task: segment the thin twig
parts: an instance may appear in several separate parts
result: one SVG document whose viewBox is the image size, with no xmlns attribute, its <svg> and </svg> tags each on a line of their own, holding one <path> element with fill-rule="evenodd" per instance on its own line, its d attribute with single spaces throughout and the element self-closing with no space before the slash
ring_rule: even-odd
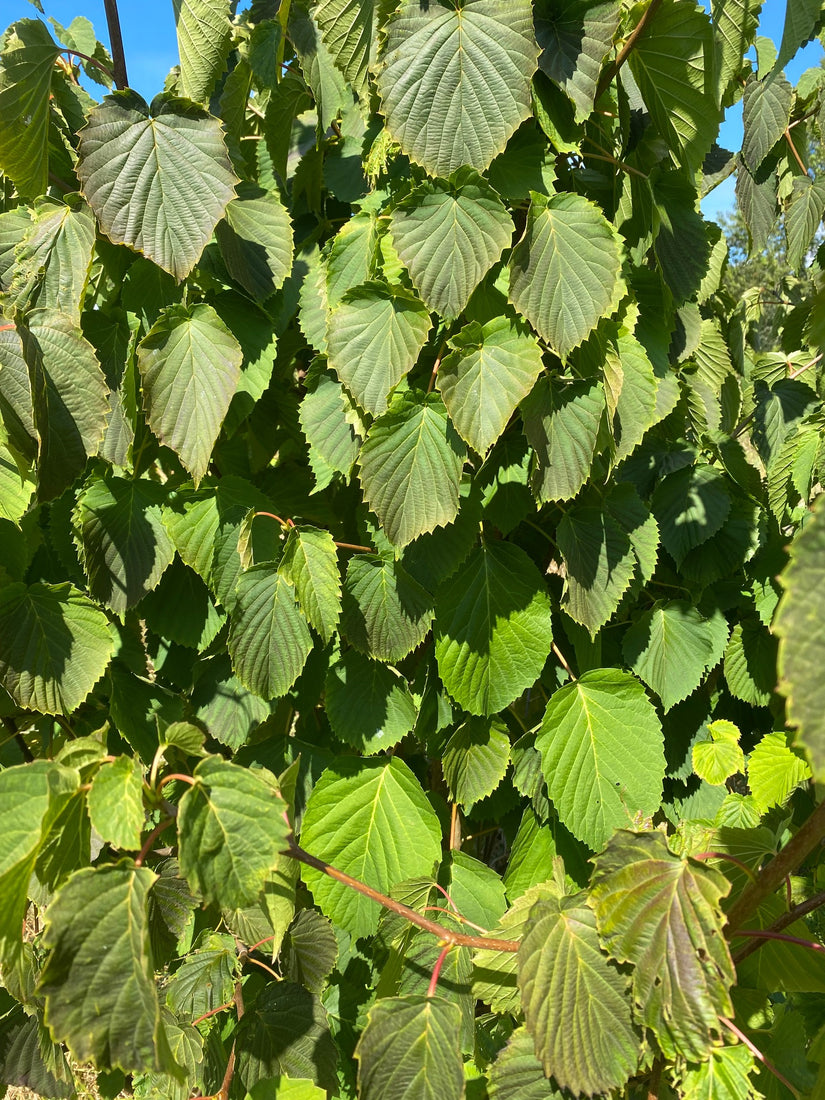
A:
<svg viewBox="0 0 825 1100">
<path fill-rule="evenodd" d="M 779 932 L 825 904 L 825 892 L 821 892 L 804 902 L 800 903 L 788 912 L 783 914 L 772 923 L 766 931 Z M 761 948 L 766 941 L 755 937 L 751 942 L 747 944 L 732 955 L 733 962 L 737 965 L 747 957 Z"/>
<path fill-rule="evenodd" d="M 154 827 L 145 841 L 135 861 L 135 866 L 142 866 L 144 860 L 150 851 L 151 847 L 158 835 L 173 823 L 174 818 L 168 818 Z"/>
<path fill-rule="evenodd" d="M 466 925 L 475 929 L 482 934 L 486 934 L 487 930 L 471 921 L 467 918 L 460 914 L 441 906 L 436 906 L 433 905 L 424 907 L 424 912 L 434 911 L 443 913 L 454 918 L 458 922 Z"/>
<path fill-rule="evenodd" d="M 608 68 L 602 76 L 599 82 L 594 100 L 594 102 L 598 102 L 604 92 L 616 76 L 639 38 L 663 0 L 652 0 L 636 26 L 629 36 L 614 62 Z"/>
<path fill-rule="evenodd" d="M 427 389 L 427 393 L 431 392 L 435 386 L 436 376 L 442 361 L 443 356 L 446 349 L 446 339 L 442 344 L 434 364 Z"/>
<path fill-rule="evenodd" d="M 803 174 L 806 178 L 810 179 L 807 168 L 801 158 L 800 154 L 795 145 L 791 134 L 788 128 L 786 128 L 783 135 L 792 152 L 795 159 Z"/>
<path fill-rule="evenodd" d="M 114 83 L 115 80 L 114 73 L 95 58 L 74 49 L 65 49 L 64 51 L 67 55 L 77 57 L 99 69 L 102 72 Z"/>
<path fill-rule="evenodd" d="M 552 651 L 573 682 L 577 679 L 571 667 L 558 646 L 555 642 L 552 642 Z"/>
<path fill-rule="evenodd" d="M 104 5 L 109 34 L 114 70 L 113 75 L 116 88 L 120 90 L 128 87 L 128 78 L 117 4 L 117 0 L 104 0 Z"/>
<path fill-rule="evenodd" d="M 801 1097 L 799 1092 L 780 1072 L 755 1045 L 734 1023 L 724 1016 L 719 1016 L 720 1022 L 732 1032 L 750 1051 L 791 1093 L 797 1100 Z"/>
<path fill-rule="evenodd" d="M 277 521 L 282 527 L 286 528 L 294 526 L 292 519 L 284 519 L 272 512 L 262 510 L 258 510 L 253 515 L 253 519 L 260 516 L 271 518 Z"/>
<path fill-rule="evenodd" d="M 641 171 L 629 165 L 606 153 L 597 153 L 582 151 L 581 156 L 584 158 L 595 159 L 609 163 L 628 174 L 635 175 L 643 179 L 648 179 L 647 175 Z M 583 140 L 589 140 L 586 136 Z"/>
<path fill-rule="evenodd" d="M 158 792 L 162 789 L 165 784 L 174 780 L 180 781 L 192 786 L 196 785 L 197 781 L 191 776 L 181 773 L 172 773 L 162 778 L 157 788 Z"/>
<path fill-rule="evenodd" d="M 14 330 L 16 327 L 14 323 L 10 323 L 8 324 L 0 325 L 0 332 L 5 331 Z"/>
<path fill-rule="evenodd" d="M 205 1013 L 193 1020 L 191 1026 L 195 1026 L 202 1021 L 215 1015 L 222 1011 L 232 1008 L 235 1000 L 231 1000 Z"/>
<path fill-rule="evenodd" d="M 819 353 L 814 359 L 795 370 L 790 372 L 788 376 L 789 379 L 794 379 L 798 377 L 803 373 L 812 368 L 822 360 L 825 353 Z"/>
<path fill-rule="evenodd" d="M 374 548 L 357 544 L 353 544 L 346 542 L 338 541 L 334 541 L 334 545 L 338 548 L 351 550 L 357 552 L 374 554 L 375 552 Z"/>
<path fill-rule="evenodd" d="M 731 938 L 749 937 L 764 940 L 773 940 L 793 944 L 817 952 L 825 953 L 825 946 L 816 942 L 769 930 L 751 930 L 743 929 L 732 934 Z"/>
<path fill-rule="evenodd" d="M 438 978 L 444 962 L 452 946 L 448 944 L 443 947 L 434 966 L 426 997 L 430 998 L 435 996 Z"/>
<path fill-rule="evenodd" d="M 268 972 L 274 978 L 279 981 L 281 980 L 281 976 L 266 964 L 259 960 L 255 959 L 248 955 L 247 954 L 245 961 L 249 962 Z"/>
</svg>

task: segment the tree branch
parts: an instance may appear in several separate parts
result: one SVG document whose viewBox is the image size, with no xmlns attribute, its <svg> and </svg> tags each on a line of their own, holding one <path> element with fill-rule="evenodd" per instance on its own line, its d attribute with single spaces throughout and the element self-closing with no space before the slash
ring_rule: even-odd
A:
<svg viewBox="0 0 825 1100">
<path fill-rule="evenodd" d="M 112 53 L 113 65 L 113 76 L 116 88 L 120 90 L 128 87 L 128 79 L 119 16 L 117 5 L 117 0 L 104 0 L 104 4 Z"/>
<path fill-rule="evenodd" d="M 595 97 L 596 103 L 618 73 L 634 46 L 663 0 L 650 0 L 650 4 L 634 29 L 628 37 L 618 55 L 602 76 L 598 85 Z"/>
</svg>

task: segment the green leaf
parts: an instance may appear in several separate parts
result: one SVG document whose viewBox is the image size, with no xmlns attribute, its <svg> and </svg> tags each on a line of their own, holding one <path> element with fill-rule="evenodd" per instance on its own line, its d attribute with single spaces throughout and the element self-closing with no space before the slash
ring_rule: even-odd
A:
<svg viewBox="0 0 825 1100">
<path fill-rule="evenodd" d="M 216 226 L 216 235 L 228 272 L 257 301 L 263 302 L 281 287 L 292 269 L 293 255 L 293 232 L 289 214 L 275 191 L 267 191 L 248 183 L 240 183 L 237 189 L 237 197 L 228 204 L 223 220 Z"/>
<path fill-rule="evenodd" d="M 547 1076 L 552 1076 L 561 1087 L 591 1096 L 623 1085 L 637 1067 L 640 1041 L 633 1028 L 626 993 L 626 979 L 601 951 L 594 915 L 579 896 L 538 901 L 531 912 L 530 923 L 518 951 L 518 982 L 528 1031 L 532 1034 L 535 1051 Z"/>
<path fill-rule="evenodd" d="M 745 88 L 743 104 L 743 117 L 744 135 L 742 145 L 742 156 L 750 172 L 755 175 L 773 146 L 780 140 L 789 123 L 794 94 L 792 86 L 783 76 L 772 79 L 759 80 L 756 76 L 751 76 Z"/>
<path fill-rule="evenodd" d="M 536 35 L 542 51 L 539 61 L 540 68 L 565 91 L 575 106 L 575 122 L 584 122 L 592 112 L 603 61 L 610 49 L 620 20 L 621 8 L 614 0 L 592 4 L 583 0 L 541 0 L 536 6 Z"/>
<path fill-rule="evenodd" d="M 21 338 L 16 329 L 0 329 L 0 415 L 11 442 L 29 461 L 37 454 L 37 432 L 34 424 L 31 386 Z"/>
<path fill-rule="evenodd" d="M 129 480 L 113 477 L 92 481 L 79 497 L 75 516 L 79 534 L 81 553 L 91 595 L 121 616 L 157 585 L 175 555 L 174 546 L 161 520 L 161 505 L 166 495 L 160 486 L 147 480 Z"/>
<path fill-rule="evenodd" d="M 784 805 L 793 790 L 811 777 L 811 770 L 806 761 L 792 751 L 788 744 L 788 736 L 783 732 L 773 732 L 765 735 L 755 746 L 748 757 L 748 784 L 760 814 L 764 813 L 774 805 Z"/>
<path fill-rule="evenodd" d="M 315 6 L 315 16 L 324 42 L 338 68 L 361 99 L 367 99 L 369 71 L 375 57 L 379 3 L 375 0 L 318 0 Z"/>
<path fill-rule="evenodd" d="M 109 410 L 108 387 L 93 348 L 70 318 L 53 310 L 39 309 L 28 314 L 27 323 L 17 325 L 30 378 L 35 426 L 39 440 L 38 455 L 38 495 L 41 500 L 54 499 L 83 471 L 88 457 L 96 454 L 104 436 Z"/>
<path fill-rule="evenodd" d="M 729 690 L 736 698 L 756 706 L 768 706 L 777 682 L 777 638 L 755 620 L 746 618 L 734 626 L 724 657 L 724 671 Z"/>
<path fill-rule="evenodd" d="M 239 970 L 235 939 L 231 936 L 212 933 L 199 940 L 199 948 L 186 956 L 182 964 L 172 975 L 166 987 L 166 1001 L 173 1013 L 180 1019 L 194 1019 L 232 1000 L 234 985 Z"/>
<path fill-rule="evenodd" d="M 321 132 L 325 131 L 352 100 L 352 93 L 338 69 L 321 35 L 315 12 L 305 0 L 299 0 L 280 14 L 282 25 L 288 17 L 287 33 L 297 55 L 301 70 L 314 98 Z"/>
<path fill-rule="evenodd" d="M 543 770 L 549 794 L 564 825 L 578 838 L 598 852 L 616 828 L 629 825 L 635 816 L 650 817 L 660 807 L 665 766 L 661 725 L 643 687 L 630 674 L 614 669 L 593 670 L 555 692 L 549 701 L 535 747 L 541 752 Z"/>
<path fill-rule="evenodd" d="M 363 656 L 354 650 L 347 650 L 327 674 L 325 689 L 326 714 L 335 735 L 364 755 L 371 755 L 391 748 L 403 739 L 413 729 L 417 713 L 414 701 L 403 678 L 379 661 Z"/>
<path fill-rule="evenodd" d="M 698 863 L 680 859 L 669 852 L 665 839 L 659 832 L 633 833 L 624 830 L 611 840 L 606 851 L 596 858 L 591 897 L 602 943 L 616 960 L 634 964 L 633 981 L 634 997 L 644 1023 L 652 1029 L 666 1058 L 681 1056 L 692 1061 L 705 1060 L 720 1028 L 718 1017 L 732 1012 L 729 990 L 734 980 L 734 969 L 723 933 L 724 918 L 719 905 L 731 885 L 719 872 Z"/>
<path fill-rule="evenodd" d="M 806 177 L 794 180 L 794 196 L 787 208 L 785 216 L 785 228 L 787 240 L 787 264 L 793 269 L 801 269 L 808 253 L 812 246 L 815 235 L 821 223 L 825 209 L 825 183 L 812 181 Z"/>
<path fill-rule="evenodd" d="M 794 56 L 799 48 L 806 43 L 815 31 L 817 20 L 820 14 L 820 7 L 815 0 L 800 0 L 802 1 L 787 7 L 786 11 L 782 37 L 778 55 L 774 64 L 774 72 L 779 73 Z"/>
<path fill-rule="evenodd" d="M 177 644 L 201 651 L 211 644 L 225 622 L 225 615 L 217 609 L 203 580 L 192 570 L 176 558 L 163 575 L 158 585 L 141 602 L 139 613 L 153 632 Z"/>
<path fill-rule="evenodd" d="M 533 1039 L 525 1027 L 519 1027 L 512 1035 L 488 1071 L 488 1088 L 490 1100 L 563 1100 L 562 1094 L 555 1089 L 544 1073 L 542 1065 L 535 1055 Z"/>
<path fill-rule="evenodd" d="M 141 846 L 141 837 L 145 816 L 143 801 L 143 771 L 140 761 L 130 757 L 118 756 L 112 761 L 103 763 L 94 778 L 88 796 L 88 810 L 92 825 L 101 838 L 116 848 L 126 850 L 138 850 Z"/>
<path fill-rule="evenodd" d="M 289 979 L 320 995 L 326 984 L 326 980 L 334 968 L 338 958 L 338 946 L 335 933 L 330 922 L 313 908 L 297 913 L 284 938 L 282 951 L 283 973 Z"/>
<path fill-rule="evenodd" d="M 122 243 L 150 259 L 180 280 L 192 270 L 234 194 L 236 179 L 229 160 L 220 122 L 198 107 L 169 98 L 157 100 L 159 113 L 151 118 L 145 102 L 135 93 L 127 90 L 109 95 L 91 111 L 79 140 L 77 172 L 84 193 L 104 233 L 115 243 Z"/>
<path fill-rule="evenodd" d="M 368 282 L 347 292 L 328 316 L 327 342 L 330 365 L 361 407 L 378 417 L 386 411 L 390 393 L 414 365 L 427 339 L 431 323 L 427 310 L 417 298 L 402 287 L 392 287 L 376 282 Z"/>
<path fill-rule="evenodd" d="M 70 584 L 49 585 L 37 583 L 28 588 L 22 584 L 7 585 L 0 592 L 0 680 L 18 706 L 48 714 L 71 714 L 86 698 L 105 671 L 113 654 L 114 644 L 106 617 L 95 604 Z"/>
<path fill-rule="evenodd" d="M 740 731 L 731 721 L 720 719 L 709 723 L 708 730 L 711 736 L 711 740 L 701 740 L 694 743 L 692 751 L 692 761 L 694 772 L 703 780 L 713 785 L 723 785 L 729 777 L 744 771 L 745 764 L 743 752 L 739 744 Z"/>
<path fill-rule="evenodd" d="M 825 777 L 825 742 L 823 738 L 822 715 L 825 711 L 825 686 L 821 672 L 821 655 L 825 625 L 825 610 L 821 606 L 825 597 L 825 521 L 822 503 L 819 499 L 814 506 L 813 515 L 800 534 L 792 543 L 790 563 L 782 575 L 782 582 L 785 590 L 776 613 L 774 631 L 779 640 L 778 664 L 781 690 L 787 701 L 789 721 L 797 729 L 796 740 L 806 749 L 815 780 L 820 783 Z"/>
<path fill-rule="evenodd" d="M 473 291 L 510 243 L 513 231 L 513 223 L 497 193 L 484 179 L 468 168 L 456 171 L 449 181 L 429 181 L 414 190 L 392 213 L 391 226 L 392 240 L 402 262 L 409 271 L 413 284 L 428 308 L 446 319 L 457 317 L 464 309 Z"/>
<path fill-rule="evenodd" d="M 21 307 L 35 304 L 62 312 L 78 326 L 91 268 L 95 238 L 95 221 L 88 207 L 81 203 L 70 206 L 52 199 L 42 198 L 36 203 L 33 221 L 28 228 L 23 242 L 15 251 L 15 264 L 10 277 L 10 298 Z"/>
<path fill-rule="evenodd" d="M 588 336 L 602 316 L 610 315 L 618 304 L 621 293 L 621 248 L 617 232 L 596 206 L 582 196 L 570 193 L 555 195 L 551 198 L 533 192 L 524 234 L 512 252 L 510 263 L 510 300 L 562 359 Z"/>
<path fill-rule="evenodd" d="M 157 1069 L 177 1076 L 179 1072 L 166 1042 L 157 995 L 149 933 L 148 894 L 157 876 L 148 869 L 123 860 L 118 864 L 79 870 L 57 893 L 46 911 L 44 943 L 50 950 L 40 976 L 39 991 L 46 998 L 45 1020 L 52 1033 L 66 1043 L 76 1061 L 91 1061 L 100 1068 L 117 1066 L 127 1072 Z"/>
<path fill-rule="evenodd" d="M 405 0 L 388 22 L 377 81 L 388 132 L 411 159 L 425 168 L 430 175 L 446 177 L 465 164 L 484 171 L 522 121 L 531 115 L 530 80 L 535 69 L 538 52 L 533 30 L 533 15 L 530 0 L 466 0 L 459 9 L 442 0 L 421 6 L 417 0 Z"/>
<path fill-rule="evenodd" d="M 438 820 L 413 773 L 401 759 L 362 760 L 343 757 L 323 773 L 313 789 L 306 807 L 301 830 L 301 844 L 306 850 L 386 895 L 394 884 L 415 876 L 430 875 L 441 853 L 441 831 Z M 333 922 L 358 937 L 374 934 L 381 910 L 371 900 L 309 866 L 301 872 L 319 907 Z"/>
<path fill-rule="evenodd" d="M 566 500 L 575 497 L 588 478 L 595 451 L 605 408 L 604 392 L 601 383 L 585 380 L 569 383 L 557 382 L 543 375 L 522 405 L 524 432 L 535 454 L 531 483 L 540 503 L 556 500 Z"/>
<path fill-rule="evenodd" d="M 699 168 L 717 134 L 720 113 L 714 106 L 715 88 L 713 28 L 709 17 L 700 7 L 675 0 L 664 0 L 635 41 L 628 59 L 631 71 L 655 125 L 680 163 L 692 174 Z"/>
<path fill-rule="evenodd" d="M 658 521 L 662 542 L 677 564 L 681 565 L 688 553 L 706 542 L 722 528 L 731 510 L 732 499 L 726 478 L 717 468 L 701 464 L 685 467 L 665 477 L 656 488 L 652 500 L 652 509 Z"/>
<path fill-rule="evenodd" d="M 330 533 L 314 527 L 291 527 L 278 570 L 294 587 L 302 612 L 324 641 L 329 641 L 336 630 L 341 607 L 341 584 L 335 543 Z"/>
<path fill-rule="evenodd" d="M 735 102 L 739 95 L 738 78 L 743 67 L 743 51 L 752 45 L 757 31 L 762 0 L 713 0 L 711 7 L 716 43 L 716 57 L 717 103 L 726 107 Z"/>
<path fill-rule="evenodd" d="M 42 1096 L 63 1100 L 68 1100 L 77 1095 L 74 1078 L 70 1069 L 62 1046 L 53 1043 L 47 1031 L 37 1016 L 27 1016 L 21 1004 L 4 1015 L 2 1029 L 2 1052 L 0 1056 L 0 1071 L 5 1085 L 17 1086 Z"/>
<path fill-rule="evenodd" d="M 638 617 L 624 636 L 622 645 L 625 662 L 661 699 L 666 712 L 694 691 L 705 675 L 721 658 L 728 640 L 728 627 L 724 616 L 718 612 L 710 618 L 704 617 L 695 607 L 684 601 L 671 601 L 658 604 Z"/>
<path fill-rule="evenodd" d="M 196 102 L 206 102 L 224 68 L 230 48 L 231 30 L 231 0 L 173 0 L 180 64 L 179 84 L 183 95 Z"/>
<path fill-rule="evenodd" d="M 613 419 L 613 440 L 614 462 L 618 463 L 631 454 L 642 440 L 646 432 L 659 418 L 657 414 L 657 397 L 658 383 L 653 366 L 643 346 L 632 334 L 622 327 L 616 337 L 617 360 L 614 366 L 612 355 L 608 355 L 608 366 L 605 371 L 606 381 L 608 372 L 611 368 L 619 384 Z M 608 401 L 609 408 L 614 402 Z"/>
<path fill-rule="evenodd" d="M 460 476 L 465 455 L 464 447 L 452 426 L 440 396 L 436 394 L 401 393 L 395 396 L 387 412 L 373 423 L 361 451 L 359 476 L 365 500 L 377 516 L 387 537 L 395 546 L 404 547 L 420 535 L 451 523 L 458 513 Z"/>
<path fill-rule="evenodd" d="M 360 444 L 365 431 L 360 414 L 355 403 L 331 370 L 324 370 L 323 360 L 316 360 L 310 368 L 305 383 L 307 390 L 299 408 L 300 424 L 310 448 L 310 464 L 316 479 L 316 491 L 325 487 L 336 471 L 348 478 L 357 460 Z M 321 470 L 330 471 L 325 481 L 321 476 Z"/>
<path fill-rule="evenodd" d="M 490 540 L 474 551 L 462 567 L 462 584 L 444 586 L 436 603 L 435 648 L 439 671 L 445 687 L 457 703 L 472 714 L 491 715 L 507 706 L 539 678 L 552 645 L 552 623 L 550 601 L 541 574 L 523 550 L 507 542 Z"/>
<path fill-rule="evenodd" d="M 467 811 L 477 802 L 491 794 L 505 776 L 510 760 L 510 742 L 504 722 L 498 718 L 490 720 L 471 718 L 458 727 L 447 743 L 442 754 L 442 768 L 452 801 L 458 803 Z"/>
<path fill-rule="evenodd" d="M 266 772 L 241 767 L 211 755 L 200 762 L 194 772 L 195 783 L 188 787 L 180 801 L 178 817 L 179 856 L 181 871 L 193 888 L 206 900 L 229 908 L 252 904 L 261 892 L 269 874 L 276 869 L 287 842 L 288 827 L 285 817 L 286 805 Z"/>
<path fill-rule="evenodd" d="M 450 417 L 462 438 L 479 454 L 484 455 L 503 432 L 520 401 L 528 395 L 542 369 L 542 353 L 537 341 L 522 324 L 505 316 L 494 319 L 483 326 L 474 321 L 449 341 L 451 351 L 442 361 L 437 376 L 437 383 Z"/>
<path fill-rule="evenodd" d="M 461 1100 L 464 1094 L 464 1076 L 460 1045 L 461 1014 L 457 1006 L 438 996 L 407 995 L 380 999 L 370 1010 L 355 1052 L 358 1063 L 359 1096 L 366 1100 L 381 1100 L 390 1095 L 399 1100 Z"/>
<path fill-rule="evenodd" d="M 681 1076 L 680 1087 L 684 1100 L 748 1100 L 754 1095 L 753 1084 L 748 1078 L 757 1065 L 750 1050 L 743 1045 L 711 1048 L 708 1060 L 700 1065 L 687 1067 Z"/>
<path fill-rule="evenodd" d="M 27 510 L 35 489 L 33 482 L 30 478 L 24 478 L 21 474 L 17 464 L 8 448 L 0 445 L 0 518 L 8 520 L 17 525 Z"/>
<path fill-rule="evenodd" d="M 636 571 L 637 564 L 629 534 L 608 513 L 595 504 L 579 503 L 570 508 L 559 524 L 556 535 L 556 542 L 566 565 L 565 585 L 561 605 L 571 618 L 586 627 L 592 638 L 615 612 Z"/>
<path fill-rule="evenodd" d="M 161 443 L 175 450 L 197 485 L 206 473 L 213 447 L 239 381 L 243 355 L 240 345 L 210 305 L 200 303 L 191 307 L 173 306 L 164 312 L 138 347 L 138 361 L 143 387 L 144 403 L 149 424 Z"/>
<path fill-rule="evenodd" d="M 401 660 L 421 643 L 429 632 L 433 618 L 433 604 L 430 594 L 410 576 L 400 564 L 368 555 L 360 555 L 350 559 L 343 596 L 342 631 L 352 645 L 366 654 L 388 663 Z"/>
<path fill-rule="evenodd" d="M 59 52 L 43 21 L 25 18 L 13 24 L 5 34 L 0 62 L 0 118 L 4 119 L 0 132 L 0 168 L 13 182 L 22 197 L 31 198 L 44 193 L 47 187 L 49 152 L 48 142 L 50 85 Z"/>
</svg>

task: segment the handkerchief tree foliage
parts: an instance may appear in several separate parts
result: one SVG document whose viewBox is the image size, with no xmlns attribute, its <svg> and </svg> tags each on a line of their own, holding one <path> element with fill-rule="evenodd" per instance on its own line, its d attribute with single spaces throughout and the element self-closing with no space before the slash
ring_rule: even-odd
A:
<svg viewBox="0 0 825 1100">
<path fill-rule="evenodd" d="M 0 62 L 0 1082 L 53 1100 L 73 1097 L 77 1066 L 93 1065 L 102 1097 L 339 1100 L 745 1100 L 817 1097 L 825 1092 L 825 675 L 825 247 L 820 247 L 825 184 L 814 168 L 825 129 L 825 68 L 788 81 L 785 66 L 823 26 L 819 0 L 793 0 L 778 45 L 759 37 L 757 0 L 601 0 L 173 0 L 181 60 L 150 105 L 132 89 L 111 0 L 111 57 L 82 13 L 66 27 L 35 12 L 5 30 Z M 735 298 L 726 288 L 727 243 L 700 200 L 731 174 L 753 255 L 782 232 L 792 274 Z M 742 150 L 716 144 L 724 109 L 743 104 Z M 779 350 L 766 352 L 754 337 L 768 308 Z"/>
</svg>

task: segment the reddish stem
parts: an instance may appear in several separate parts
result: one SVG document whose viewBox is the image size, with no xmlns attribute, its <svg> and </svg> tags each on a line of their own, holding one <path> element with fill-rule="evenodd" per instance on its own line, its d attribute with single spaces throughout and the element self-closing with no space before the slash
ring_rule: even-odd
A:
<svg viewBox="0 0 825 1100">
<path fill-rule="evenodd" d="M 799 1100 L 800 1094 L 797 1090 L 766 1057 L 747 1036 L 734 1023 L 724 1016 L 719 1016 L 720 1022 L 731 1031 L 770 1072 Z"/>
<path fill-rule="evenodd" d="M 825 892 L 821 892 L 806 901 L 800 903 L 788 912 L 783 914 L 770 925 L 767 931 L 778 932 L 792 924 L 825 904 Z M 754 938 L 732 956 L 734 962 L 737 966 L 742 960 L 761 948 L 766 941 Z"/>
<path fill-rule="evenodd" d="M 689 857 L 698 860 L 716 859 L 730 862 L 741 868 L 747 875 L 752 882 L 756 882 L 756 876 L 751 868 L 748 867 L 742 860 L 725 853 L 714 851 L 707 851 Z"/>
<path fill-rule="evenodd" d="M 203 1014 L 192 1021 L 192 1026 L 195 1026 L 204 1020 L 232 1007 L 235 1002 L 232 1000 L 221 1005 Z"/>
<path fill-rule="evenodd" d="M 162 778 L 157 787 L 158 792 L 169 782 L 176 780 L 183 782 L 191 786 L 197 785 L 197 780 L 188 775 L 180 773 L 172 773 Z"/>
<path fill-rule="evenodd" d="M 825 946 L 816 942 L 769 930 L 750 930 L 745 929 L 734 932 L 730 938 L 751 938 L 767 940 L 776 940 L 801 946 L 813 951 L 825 953 Z"/>
<path fill-rule="evenodd" d="M 135 861 L 135 866 L 142 866 L 144 860 L 149 852 L 154 841 L 160 833 L 170 826 L 173 822 L 175 818 L 168 818 L 154 827 L 145 841 Z"/>
<path fill-rule="evenodd" d="M 451 944 L 446 944 L 442 949 L 435 964 L 432 974 L 427 993 L 427 997 L 431 998 L 435 996 L 437 982 L 444 962 L 451 948 Z"/>
</svg>

